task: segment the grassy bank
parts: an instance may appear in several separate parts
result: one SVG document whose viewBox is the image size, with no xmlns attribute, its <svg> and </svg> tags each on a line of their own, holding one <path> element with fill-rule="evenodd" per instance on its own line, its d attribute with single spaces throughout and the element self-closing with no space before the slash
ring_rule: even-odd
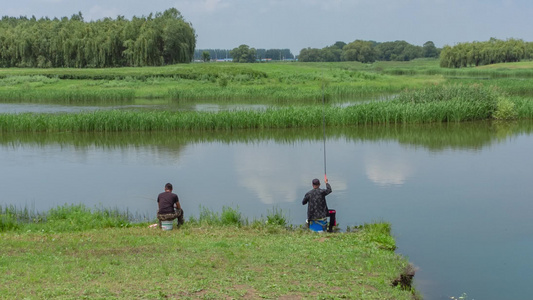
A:
<svg viewBox="0 0 533 300">
<path fill-rule="evenodd" d="M 175 298 L 184 299 L 261 298 L 271 299 L 286 298 L 296 299 L 321 298 L 376 299 L 413 299 L 413 291 L 391 284 L 410 268 L 406 260 L 394 253 L 395 244 L 390 234 L 390 225 L 385 223 L 365 225 L 351 232 L 331 234 L 317 234 L 301 229 L 288 229 L 281 224 L 278 212 L 270 213 L 270 219 L 245 222 L 237 211 L 228 209 L 219 214 L 205 210 L 197 219 L 192 219 L 180 228 L 165 232 L 141 224 L 133 226 L 104 226 L 98 229 L 69 230 L 63 226 L 54 225 L 55 230 L 24 227 L 0 233 L 0 272 L 0 293 L 7 298 L 41 299 L 46 298 Z M 80 211 L 77 207 L 70 215 Z M 81 221 L 79 216 L 70 219 Z M 79 215 L 89 216 L 86 211 Z"/>
</svg>

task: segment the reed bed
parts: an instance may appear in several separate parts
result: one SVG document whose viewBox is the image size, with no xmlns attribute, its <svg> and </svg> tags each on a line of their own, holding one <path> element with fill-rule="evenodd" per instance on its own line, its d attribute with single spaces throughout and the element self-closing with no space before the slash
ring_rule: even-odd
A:
<svg viewBox="0 0 533 300">
<path fill-rule="evenodd" d="M 402 90 L 428 84 L 428 82 L 419 83 L 418 81 L 414 80 L 410 83 L 399 80 L 393 83 L 387 80 L 375 81 L 332 82 L 328 81 L 320 82 L 285 84 L 287 83 L 273 84 L 268 83 L 251 85 L 249 84 L 239 84 L 231 83 L 227 85 L 181 85 L 177 87 L 169 89 L 169 95 L 172 100 L 203 100 L 207 99 L 216 101 L 223 100 L 246 100 L 250 102 L 258 102 L 269 100 L 286 103 L 291 103 L 295 102 L 304 103 L 315 103 L 322 102 L 323 98 L 327 101 L 332 101 L 387 94 L 391 94 L 401 92 Z"/>
<path fill-rule="evenodd" d="M 255 101 L 262 100 L 289 101 L 287 100 L 302 102 L 300 101 L 312 102 L 321 101 L 322 97 L 322 92 L 315 86 L 270 86 L 248 85 L 242 86 L 205 86 L 200 89 L 192 88 L 173 88 L 169 90 L 170 98 L 174 100 L 190 100 L 199 99 L 222 100 L 246 100 Z"/>
<path fill-rule="evenodd" d="M 99 131 L 106 132 L 131 131 L 217 130 L 320 127 L 324 115 L 329 126 L 341 126 L 365 124 L 403 123 L 457 122 L 489 119 L 496 116 L 500 119 L 520 117 L 528 117 L 531 101 L 523 101 L 519 103 L 519 109 L 514 108 L 515 104 L 496 88 L 479 85 L 435 85 L 426 88 L 402 92 L 394 101 L 375 101 L 343 108 L 330 106 L 317 105 L 281 108 L 277 109 L 270 108 L 263 111 L 226 111 L 214 113 L 208 112 L 184 112 L 150 111 L 143 112 L 127 111 L 100 111 L 72 114 L 34 114 L 0 115 L 0 132 L 43 132 L 76 131 L 84 132 Z M 507 111 L 497 111 L 503 108 Z"/>
<path fill-rule="evenodd" d="M 432 76 L 436 75 L 440 75 L 448 77 L 481 78 L 533 78 L 533 69 L 507 69 L 504 65 L 500 69 L 492 68 L 472 68 L 450 69 L 440 68 L 437 66 L 432 66 L 428 67 L 422 67 L 418 68 L 406 67 L 395 67 L 382 70 L 383 74 L 398 76 L 428 75 Z"/>
<path fill-rule="evenodd" d="M 88 90 L 84 89 L 76 90 L 54 89 L 27 89 L 21 88 L 19 89 L 0 89 L 0 101 L 5 102 L 20 102 L 25 101 L 49 103 L 50 102 L 68 104 L 91 103 L 101 102 L 112 103 L 133 101 L 136 92 L 132 89 L 98 89 Z"/>
<path fill-rule="evenodd" d="M 46 69 L 34 68 L 18 68 L 0 69 L 0 79 L 12 76 L 29 76 L 40 75 L 45 77 L 62 79 L 63 80 L 121 80 L 127 78 L 134 78 L 140 80 L 145 80 L 150 77 L 169 78 L 176 78 L 196 80 L 204 78 L 217 78 L 223 75 L 233 76 L 244 75 L 254 78 L 262 78 L 268 76 L 266 72 L 252 68 L 248 65 L 236 64 L 179 64 L 159 67 L 140 67 L 106 68 L 101 69 L 93 68 L 50 68 Z"/>
<path fill-rule="evenodd" d="M 381 102 L 372 102 L 345 108 L 313 106 L 307 107 L 293 107 L 277 109 L 268 109 L 264 111 L 236 111 L 212 113 L 206 112 L 143 112 L 121 111 L 101 111 L 72 114 L 22 114 L 12 115 L 6 114 L 0 115 L 0 132 L 105 132 L 138 131 L 223 130 L 281 128 L 295 128 L 318 127 L 322 126 L 322 116 L 325 115 L 327 126 L 341 126 L 379 124 L 450 122 L 457 122 L 489 119 L 496 110 L 494 107 L 477 102 L 467 102 L 455 99 L 448 101 L 441 101 L 413 104 L 403 103 L 399 101 Z M 531 101 L 522 101 L 517 108 L 520 117 L 530 117 L 533 105 Z"/>
<path fill-rule="evenodd" d="M 528 119 L 533 119 L 533 99 L 531 98 L 526 98 L 514 97 L 510 99 L 514 105 L 514 111 L 516 112 L 516 116 L 517 118 Z"/>
</svg>

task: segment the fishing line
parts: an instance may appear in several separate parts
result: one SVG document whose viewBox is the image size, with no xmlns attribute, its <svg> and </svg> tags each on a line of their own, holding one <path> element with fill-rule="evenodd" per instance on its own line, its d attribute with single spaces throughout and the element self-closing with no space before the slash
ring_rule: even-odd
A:
<svg viewBox="0 0 533 300">
<path fill-rule="evenodd" d="M 326 105 L 325 107 L 325 102 L 324 83 L 324 76 L 322 79 L 322 91 L 323 111 L 323 144 L 324 164 L 324 173 L 325 179 L 327 178 L 326 165 L 327 167 L 326 158 L 326 128 L 325 111 Z"/>
</svg>

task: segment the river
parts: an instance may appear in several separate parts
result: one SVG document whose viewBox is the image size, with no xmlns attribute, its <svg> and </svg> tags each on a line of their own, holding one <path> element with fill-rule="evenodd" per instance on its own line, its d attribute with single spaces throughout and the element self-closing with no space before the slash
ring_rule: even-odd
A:
<svg viewBox="0 0 533 300">
<path fill-rule="evenodd" d="M 466 293 L 469 299 L 524 299 L 533 294 L 533 261 L 532 186 L 533 170 L 533 121 L 509 123 L 475 122 L 477 123 L 327 128 L 327 172 L 334 192 L 328 197 L 329 207 L 337 209 L 337 218 L 341 228 L 379 221 L 391 222 L 398 252 L 405 256 L 418 268 L 414 284 L 426 299 L 449 299 Z M 41 211 L 67 203 L 83 203 L 89 207 L 116 207 L 149 219 L 155 218 L 156 198 L 166 182 L 172 182 L 187 216 L 198 216 L 201 206 L 219 213 L 224 206 L 236 208 L 251 221 L 266 215 L 274 209 L 281 209 L 292 224 L 299 225 L 305 222 L 306 208 L 300 203 L 313 178 L 322 179 L 324 169 L 322 133 L 320 129 L 308 130 L 274 130 L 225 132 L 76 134 L 62 133 L 0 134 L 0 206 L 11 205 Z"/>
</svg>

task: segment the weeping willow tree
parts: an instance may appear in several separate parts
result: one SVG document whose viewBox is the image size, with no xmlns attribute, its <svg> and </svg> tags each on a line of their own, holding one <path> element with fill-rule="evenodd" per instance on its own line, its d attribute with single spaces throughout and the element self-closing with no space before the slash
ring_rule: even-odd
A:
<svg viewBox="0 0 533 300">
<path fill-rule="evenodd" d="M 445 46 L 442 51 L 440 57 L 440 66 L 448 68 L 457 68 L 473 66 L 478 66 L 498 63 L 517 62 L 523 60 L 533 59 L 533 43 L 515 39 L 509 39 L 505 41 L 493 38 L 488 41 L 482 42 L 460 43 L 454 46 Z"/>
<path fill-rule="evenodd" d="M 0 67 L 37 67 L 41 68 L 58 67 L 95 68 L 130 66 L 154 66 L 179 63 L 187 63 L 192 61 L 196 44 L 196 34 L 191 24 L 187 22 L 177 9 L 171 8 L 162 13 L 151 14 L 146 17 L 133 17 L 130 21 L 119 15 L 116 19 L 107 18 L 95 21 L 85 22 L 81 13 L 76 14 L 69 18 L 54 19 L 44 18 L 39 19 L 23 17 L 3 17 L 0 21 Z"/>
</svg>

